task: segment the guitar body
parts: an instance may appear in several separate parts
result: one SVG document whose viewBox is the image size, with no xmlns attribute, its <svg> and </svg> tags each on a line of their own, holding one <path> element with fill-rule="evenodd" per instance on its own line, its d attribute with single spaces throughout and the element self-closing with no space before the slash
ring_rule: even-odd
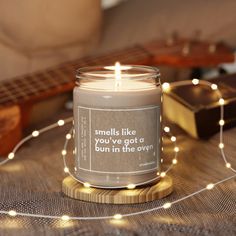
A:
<svg viewBox="0 0 236 236">
<path fill-rule="evenodd" d="M 14 147 L 19 141 L 21 139 L 22 135 L 21 114 L 20 107 L 16 105 L 14 106 L 7 107 L 3 108 L 0 108 L 0 154 L 3 155 L 7 155 Z"/>
</svg>

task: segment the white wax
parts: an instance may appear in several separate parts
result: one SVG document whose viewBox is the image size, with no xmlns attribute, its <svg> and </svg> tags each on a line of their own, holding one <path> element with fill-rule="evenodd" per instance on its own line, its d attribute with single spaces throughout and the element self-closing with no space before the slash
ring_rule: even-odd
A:
<svg viewBox="0 0 236 236">
<path fill-rule="evenodd" d="M 104 92 L 111 91 L 118 91 L 122 92 L 129 91 L 141 91 L 145 90 L 156 89 L 156 86 L 151 83 L 143 81 L 139 81 L 130 79 L 123 79 L 119 80 L 111 79 L 105 79 L 107 80 L 96 81 L 91 82 L 87 82 L 83 87 L 83 89 L 92 90 L 107 90 Z"/>
<path fill-rule="evenodd" d="M 74 92 L 74 104 L 75 106 L 79 104 L 82 106 L 95 107 L 103 107 L 124 108 L 137 107 L 151 105 L 161 105 L 161 91 L 160 87 L 152 84 L 148 82 L 132 80 L 122 80 L 118 83 L 114 80 L 104 80 L 102 81 L 89 82 L 81 86 L 75 87 Z"/>
</svg>

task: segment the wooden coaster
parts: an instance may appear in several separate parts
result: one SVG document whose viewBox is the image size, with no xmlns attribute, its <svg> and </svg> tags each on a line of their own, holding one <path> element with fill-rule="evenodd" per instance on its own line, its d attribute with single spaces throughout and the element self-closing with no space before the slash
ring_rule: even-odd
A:
<svg viewBox="0 0 236 236">
<path fill-rule="evenodd" d="M 163 198 L 170 194 L 173 190 L 173 186 L 172 179 L 168 176 L 161 178 L 159 182 L 153 185 L 141 187 L 136 188 L 131 190 L 127 189 L 116 189 L 112 190 L 108 189 L 100 189 L 91 187 L 87 188 L 69 176 L 64 179 L 62 185 L 62 190 L 64 194 L 72 198 L 85 201 L 92 202 L 100 203 L 121 204 L 129 204 L 142 203 L 151 201 Z"/>
</svg>

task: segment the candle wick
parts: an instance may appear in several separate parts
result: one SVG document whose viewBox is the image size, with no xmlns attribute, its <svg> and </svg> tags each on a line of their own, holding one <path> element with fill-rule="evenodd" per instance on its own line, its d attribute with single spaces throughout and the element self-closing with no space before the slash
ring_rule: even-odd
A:
<svg viewBox="0 0 236 236">
<path fill-rule="evenodd" d="M 121 85 L 121 66 L 119 62 L 116 62 L 115 65 L 115 81 L 116 79 L 115 87 L 116 92 Z"/>
</svg>

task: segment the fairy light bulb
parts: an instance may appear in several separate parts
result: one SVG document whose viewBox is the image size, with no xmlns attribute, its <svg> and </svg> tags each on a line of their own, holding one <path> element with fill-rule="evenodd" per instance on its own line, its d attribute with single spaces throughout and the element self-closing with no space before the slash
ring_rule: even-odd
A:
<svg viewBox="0 0 236 236">
<path fill-rule="evenodd" d="M 166 173 L 165 172 L 161 172 L 160 177 L 162 177 L 162 178 L 166 176 Z"/>
<path fill-rule="evenodd" d="M 165 210 L 166 209 L 170 208 L 172 204 L 170 202 L 168 202 L 166 203 L 162 206 Z"/>
<path fill-rule="evenodd" d="M 162 84 L 162 88 L 164 92 L 166 92 L 170 91 L 170 84 L 166 82 Z"/>
<path fill-rule="evenodd" d="M 218 88 L 219 87 L 215 84 L 212 84 L 211 87 L 212 90 L 217 90 Z"/>
<path fill-rule="evenodd" d="M 193 85 L 198 85 L 199 83 L 199 79 L 196 79 L 196 78 L 192 80 Z"/>
<path fill-rule="evenodd" d="M 64 167 L 64 171 L 65 173 L 69 173 L 69 168 L 68 167 Z"/>
<path fill-rule="evenodd" d="M 175 136 L 171 136 L 171 141 L 174 142 L 176 141 L 176 137 Z"/>
<path fill-rule="evenodd" d="M 64 221 L 67 221 L 71 218 L 67 215 L 64 215 L 60 218 Z"/>
<path fill-rule="evenodd" d="M 219 143 L 219 148 L 222 149 L 224 148 L 224 144 L 223 143 Z"/>
<path fill-rule="evenodd" d="M 226 123 L 225 122 L 222 118 L 219 122 L 219 125 L 222 126 Z"/>
<path fill-rule="evenodd" d="M 67 152 L 64 148 L 61 152 L 61 153 L 63 156 L 67 154 Z"/>
<path fill-rule="evenodd" d="M 207 185 L 206 188 L 206 189 L 210 190 L 214 188 L 214 184 L 212 183 L 211 183 Z"/>
<path fill-rule="evenodd" d="M 65 124 L 64 120 L 58 120 L 57 124 L 60 126 L 63 126 Z"/>
<path fill-rule="evenodd" d="M 120 214 L 116 214 L 112 217 L 117 220 L 118 220 L 122 219 L 122 215 Z"/>
<path fill-rule="evenodd" d="M 231 164 L 228 162 L 227 161 L 226 166 L 227 168 L 231 168 Z"/>
<path fill-rule="evenodd" d="M 173 159 L 172 162 L 174 165 L 177 164 L 177 159 Z"/>
<path fill-rule="evenodd" d="M 219 104 L 222 105 L 224 105 L 225 102 L 223 98 L 220 98 L 219 100 Z"/>
<path fill-rule="evenodd" d="M 66 139 L 69 140 L 70 140 L 72 136 L 70 136 L 72 135 L 68 133 L 67 135 L 66 133 Z"/>
<path fill-rule="evenodd" d="M 174 150 L 175 152 L 179 152 L 179 147 L 175 147 Z"/>
<path fill-rule="evenodd" d="M 85 188 L 89 188 L 91 185 L 87 182 L 86 182 L 83 184 Z"/>
<path fill-rule="evenodd" d="M 17 215 L 17 212 L 13 210 L 10 210 L 8 213 L 8 215 L 13 216 L 13 217 Z"/>
<path fill-rule="evenodd" d="M 10 152 L 8 155 L 8 159 L 13 159 L 15 155 L 13 152 Z"/>
<path fill-rule="evenodd" d="M 36 130 L 32 132 L 32 136 L 35 137 L 39 136 L 39 131 Z"/>
<path fill-rule="evenodd" d="M 164 130 L 166 133 L 170 132 L 170 128 L 166 126 L 165 125 Z"/>
<path fill-rule="evenodd" d="M 129 189 L 133 189 L 137 186 L 134 184 L 128 184 L 127 187 Z"/>
</svg>

